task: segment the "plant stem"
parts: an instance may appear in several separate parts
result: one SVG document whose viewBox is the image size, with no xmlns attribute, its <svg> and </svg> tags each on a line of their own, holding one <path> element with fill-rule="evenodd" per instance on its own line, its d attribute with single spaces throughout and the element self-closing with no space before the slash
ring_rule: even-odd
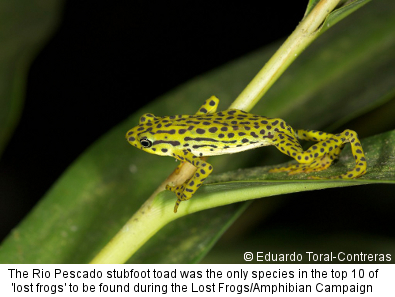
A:
<svg viewBox="0 0 395 297">
<path fill-rule="evenodd" d="M 231 105 L 229 108 L 250 111 L 254 106 L 286 69 L 296 58 L 318 35 L 320 26 L 328 15 L 336 6 L 341 0 L 321 0 L 314 8 L 300 23 L 294 31 L 265 65 L 241 93 Z"/>
</svg>

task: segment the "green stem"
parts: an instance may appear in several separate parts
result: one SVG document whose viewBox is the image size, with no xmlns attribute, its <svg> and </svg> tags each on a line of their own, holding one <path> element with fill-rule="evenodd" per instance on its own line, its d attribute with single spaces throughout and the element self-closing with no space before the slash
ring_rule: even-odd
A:
<svg viewBox="0 0 395 297">
<path fill-rule="evenodd" d="M 271 58 L 258 73 L 231 105 L 230 108 L 250 111 L 260 99 L 280 76 L 297 57 L 319 34 L 319 29 L 321 25 L 330 12 L 331 12 L 341 0 L 321 0 L 314 8 L 300 23 L 294 31 Z"/>
<path fill-rule="evenodd" d="M 124 263 L 150 238 L 159 230 L 171 221 L 188 214 L 210 208 L 235 202 L 243 201 L 245 195 L 248 199 L 252 199 L 251 192 L 252 190 L 255 198 L 267 196 L 253 187 L 249 187 L 248 191 L 241 192 L 232 197 L 222 195 L 213 193 L 209 195 L 205 194 L 206 199 L 197 199 L 196 195 L 194 196 L 193 203 L 188 203 L 188 207 L 181 207 L 177 214 L 173 214 L 174 199 L 164 199 L 168 193 L 163 192 L 158 195 L 152 195 L 116 235 L 100 252 L 90 263 Z M 336 6 L 340 0 L 321 0 L 314 8 L 301 22 L 295 30 L 251 82 L 243 91 L 229 108 L 234 108 L 249 111 L 258 101 L 270 87 L 300 53 L 318 36 L 317 31 L 328 15 Z M 275 195 L 283 193 L 287 193 L 286 188 L 282 185 L 275 188 L 269 195 Z"/>
<path fill-rule="evenodd" d="M 115 263 L 120 264 L 124 263 L 150 238 L 160 229 L 172 220 L 180 217 L 180 214 L 174 214 L 170 207 L 162 208 L 160 203 L 154 203 L 155 200 L 152 195 L 143 205 L 112 239 L 91 262 L 91 264 Z"/>
<path fill-rule="evenodd" d="M 365 184 L 374 181 L 358 180 L 342 181 L 344 180 L 330 181 L 309 181 L 303 180 L 302 182 L 292 181 L 253 181 L 246 181 L 227 183 L 222 183 L 220 192 L 215 184 L 203 186 L 200 192 L 193 197 L 188 203 L 181 204 L 177 213 L 173 214 L 174 202 L 174 197 L 172 192 L 164 191 L 157 195 L 152 203 L 145 203 L 142 207 L 125 225 L 118 233 L 102 250 L 90 263 L 93 264 L 125 263 L 134 253 L 160 229 L 173 220 L 192 213 L 221 206 L 253 199 L 303 191 Z M 227 193 L 225 196 L 223 187 L 226 187 Z M 265 187 L 261 186 L 265 183 Z"/>
</svg>

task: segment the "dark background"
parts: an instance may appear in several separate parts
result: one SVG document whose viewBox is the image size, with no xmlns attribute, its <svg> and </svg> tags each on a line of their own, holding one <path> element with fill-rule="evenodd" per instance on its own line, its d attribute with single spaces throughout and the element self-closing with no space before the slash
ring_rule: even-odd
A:
<svg viewBox="0 0 395 297">
<path fill-rule="evenodd" d="M 280 2 L 261 2 L 232 4 L 221 2 L 186 2 L 178 5 L 160 2 L 153 4 L 147 1 L 66 1 L 61 23 L 56 32 L 35 59 L 29 72 L 25 105 L 21 120 L 0 161 L 0 187 L 1 191 L 0 212 L 0 239 L 4 238 L 12 228 L 16 226 L 64 171 L 86 148 L 107 131 L 136 111 L 141 106 L 188 80 L 290 34 L 302 18 L 307 3 L 296 1 Z M 349 196 L 380 192 L 385 202 L 392 199 L 392 189 L 388 186 L 365 186 L 356 190 L 334 189 L 319 192 L 321 198 L 325 195 L 331 199 L 331 205 L 319 204 L 315 192 L 289 195 L 289 201 L 264 223 L 268 229 L 293 227 L 302 233 L 306 226 L 320 234 L 332 230 L 350 229 L 390 236 L 394 236 L 393 225 L 388 220 L 391 216 L 383 216 L 383 204 L 376 210 L 368 204 L 358 205 L 357 212 L 348 204 L 342 211 L 342 202 Z M 300 211 L 304 209 L 296 198 L 301 196 L 305 199 L 304 204 L 318 211 L 303 216 Z M 332 210 L 338 215 L 329 222 L 316 225 L 322 216 L 329 217 Z M 365 225 L 353 219 L 369 214 Z M 153 89 L 150 78 L 154 70 L 158 79 Z M 262 226 L 256 225 L 251 232 L 260 232 Z"/>
</svg>

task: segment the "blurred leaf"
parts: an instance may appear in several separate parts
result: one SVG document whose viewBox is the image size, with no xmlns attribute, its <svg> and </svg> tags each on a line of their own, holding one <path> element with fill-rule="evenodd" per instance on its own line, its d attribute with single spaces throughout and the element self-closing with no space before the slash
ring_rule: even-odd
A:
<svg viewBox="0 0 395 297">
<path fill-rule="evenodd" d="M 62 1 L 40 0 L 22 1 L 24 0 L 7 0 L 0 3 L 0 79 L 0 156 L 12 134 L 12 133 L 18 122 L 22 109 L 28 69 L 32 61 L 36 54 L 48 37 L 54 30 L 60 19 L 60 9 L 62 5 Z"/>
<path fill-rule="evenodd" d="M 278 264 L 280 261 L 264 261 L 265 256 L 269 259 L 270 255 L 291 254 L 302 255 L 302 261 L 285 261 L 280 263 L 285 264 L 292 264 L 296 263 L 301 264 L 319 264 L 317 263 L 327 264 L 327 261 L 315 261 L 309 260 L 308 255 L 305 251 L 314 251 L 315 254 L 327 254 L 330 250 L 335 256 L 340 252 L 345 253 L 340 255 L 342 256 L 349 254 L 353 255 L 363 247 L 363 254 L 380 255 L 391 255 L 395 249 L 395 241 L 387 237 L 381 235 L 363 234 L 357 234 L 345 231 L 337 233 L 323 234 L 306 234 L 306 232 L 293 230 L 290 232 L 289 228 L 275 230 L 276 235 L 274 237 L 271 231 L 266 231 L 256 234 L 256 237 L 265 238 L 271 237 L 271 241 L 264 244 L 264 245 L 253 238 L 242 240 L 236 244 L 232 244 L 232 249 L 228 249 L 229 243 L 216 246 L 210 254 L 203 259 L 202 263 L 217 264 L 248 264 Z M 262 256 L 259 261 L 255 258 L 250 262 L 244 261 L 243 255 L 247 251 L 263 251 L 260 256 Z M 333 259 L 330 264 L 344 264 L 345 261 L 339 261 L 339 259 Z M 369 261 L 369 264 L 377 263 L 382 265 L 383 261 L 378 261 L 378 257 L 373 261 Z M 361 264 L 361 261 L 347 261 L 347 264 Z M 393 264 L 395 263 L 393 256 L 390 261 L 384 263 Z M 289 250 L 290 241 L 294 244 Z M 275 253 L 269 251 L 276 251 Z"/>
<path fill-rule="evenodd" d="M 343 1 L 346 3 L 344 3 L 339 7 L 330 13 L 326 19 L 320 30 L 321 34 L 341 20 L 343 19 L 353 12 L 360 8 L 364 5 L 371 1 L 372 0 L 356 0 L 352 1 Z"/>
<path fill-rule="evenodd" d="M 174 159 L 150 155 L 131 147 L 124 139 L 125 132 L 137 124 L 139 116 L 146 111 L 161 115 L 190 114 L 195 112 L 205 99 L 214 94 L 221 98 L 220 109 L 225 109 L 279 46 L 275 44 L 195 79 L 158 99 L 106 134 L 82 155 L 61 177 L 36 207 L 3 243 L 0 249 L 0 262 L 17 263 L 84 263 L 90 261 L 115 234 L 175 167 Z M 370 109 L 394 88 L 393 70 L 395 65 L 394 2 L 387 0 L 359 10 L 324 34 L 302 54 L 269 91 L 262 102 L 255 107 L 254 113 L 269 116 L 281 117 L 296 128 L 310 128 L 319 129 L 363 110 Z M 197 262 L 204 256 L 220 235 L 242 211 L 246 204 L 242 203 L 220 207 L 181 218 L 170 223 L 147 242 L 129 261 L 135 263 L 176 263 Z M 283 157 L 274 149 L 267 148 L 234 155 L 220 156 L 210 159 L 216 173 L 248 166 L 277 162 Z M 158 246 L 163 253 L 158 255 Z"/>
</svg>

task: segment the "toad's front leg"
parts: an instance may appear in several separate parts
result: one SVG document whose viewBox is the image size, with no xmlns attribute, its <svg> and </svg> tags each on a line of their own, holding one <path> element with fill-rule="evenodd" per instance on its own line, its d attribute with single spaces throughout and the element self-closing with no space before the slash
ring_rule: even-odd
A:
<svg viewBox="0 0 395 297">
<path fill-rule="evenodd" d="M 182 185 L 176 186 L 167 185 L 166 189 L 174 192 L 177 196 L 177 200 L 174 209 L 175 214 L 181 201 L 185 201 L 190 199 L 193 195 L 199 188 L 207 177 L 209 176 L 213 169 L 212 165 L 196 156 L 187 150 L 183 150 L 178 153 L 174 153 L 174 157 L 181 161 L 186 161 L 190 163 L 197 168 L 196 170 L 191 178 L 183 183 Z"/>
</svg>

